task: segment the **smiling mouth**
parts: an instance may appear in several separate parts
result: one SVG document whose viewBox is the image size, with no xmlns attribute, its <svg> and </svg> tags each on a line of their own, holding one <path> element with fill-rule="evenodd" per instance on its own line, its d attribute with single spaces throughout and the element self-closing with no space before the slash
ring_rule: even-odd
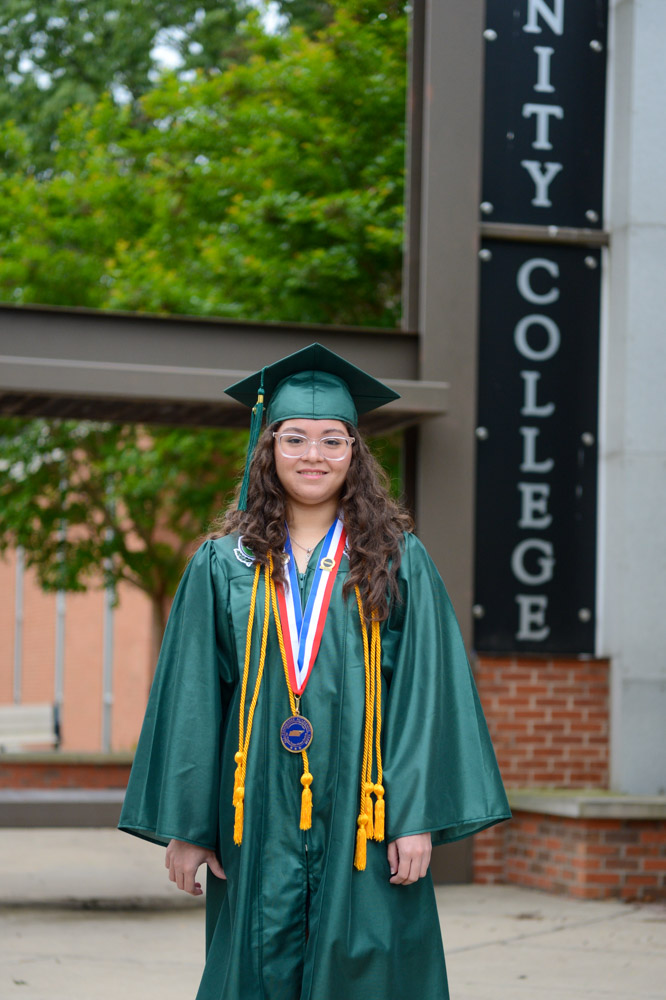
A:
<svg viewBox="0 0 666 1000">
<path fill-rule="evenodd" d="M 299 474 L 303 476 L 314 478 L 319 478 L 324 476 L 327 474 L 325 471 L 313 470 L 299 470 Z"/>
</svg>

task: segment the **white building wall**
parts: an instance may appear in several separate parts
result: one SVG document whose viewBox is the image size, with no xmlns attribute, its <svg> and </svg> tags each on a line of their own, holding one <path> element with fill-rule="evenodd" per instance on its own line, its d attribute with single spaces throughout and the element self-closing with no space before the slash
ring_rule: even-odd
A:
<svg viewBox="0 0 666 1000">
<path fill-rule="evenodd" d="M 615 790 L 637 794 L 666 793 L 666 0 L 611 0 L 607 170 L 608 223 L 611 233 L 603 341 L 600 494 L 600 652 L 611 656 L 611 783 Z"/>
</svg>

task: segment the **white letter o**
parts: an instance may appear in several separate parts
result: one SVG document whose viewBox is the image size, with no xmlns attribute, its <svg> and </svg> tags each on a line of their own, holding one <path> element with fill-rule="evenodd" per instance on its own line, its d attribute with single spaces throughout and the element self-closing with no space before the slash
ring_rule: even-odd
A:
<svg viewBox="0 0 666 1000">
<path fill-rule="evenodd" d="M 544 361 L 549 359 L 557 353 L 560 345 L 560 331 L 555 322 L 547 316 L 535 314 L 531 314 L 522 318 L 515 327 L 514 336 L 514 343 L 519 352 L 528 359 L 534 361 Z M 544 348 L 537 350 L 530 346 L 528 342 L 528 330 L 535 325 L 539 325 L 545 330 L 548 336 L 548 342 Z"/>
</svg>

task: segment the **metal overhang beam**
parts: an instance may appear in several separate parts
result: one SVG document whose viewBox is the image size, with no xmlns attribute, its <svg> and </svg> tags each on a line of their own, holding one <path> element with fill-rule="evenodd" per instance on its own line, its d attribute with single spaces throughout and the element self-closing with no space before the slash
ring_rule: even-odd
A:
<svg viewBox="0 0 666 1000">
<path fill-rule="evenodd" d="M 447 384 L 418 380 L 418 334 L 401 330 L 275 323 L 260 323 L 175 316 L 168 317 L 46 307 L 19 307 L 2 305 L 0 309 L 0 412 L 13 415 L 243 427 L 247 424 L 247 409 L 223 394 L 228 385 L 250 373 L 247 367 L 248 355 L 267 364 L 316 340 L 344 355 L 362 368 L 369 368 L 401 394 L 401 398 L 360 421 L 366 432 L 380 432 L 407 426 L 446 412 Z M 211 367 L 210 358 L 219 359 L 219 366 Z"/>
</svg>

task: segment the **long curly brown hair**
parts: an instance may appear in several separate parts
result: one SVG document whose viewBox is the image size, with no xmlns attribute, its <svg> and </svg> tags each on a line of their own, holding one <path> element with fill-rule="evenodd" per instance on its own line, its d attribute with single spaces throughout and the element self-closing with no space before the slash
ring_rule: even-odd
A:
<svg viewBox="0 0 666 1000">
<path fill-rule="evenodd" d="M 340 508 L 347 533 L 350 567 L 343 589 L 345 598 L 358 584 L 366 617 L 374 610 L 380 621 L 388 617 L 391 602 L 399 597 L 397 573 L 401 560 L 403 533 L 413 531 L 412 517 L 389 495 L 387 476 L 356 429 L 347 424 L 347 433 L 355 438 L 350 465 L 340 500 Z M 214 538 L 238 532 L 259 563 L 267 565 L 269 552 L 282 552 L 287 538 L 286 519 L 287 496 L 276 472 L 273 432 L 280 424 L 275 423 L 265 429 L 258 442 L 251 463 L 247 507 L 244 512 L 237 509 L 240 485 L 228 509 L 213 522 L 208 537 Z M 281 580 L 285 577 L 281 560 L 274 560 L 274 579 Z"/>
</svg>

